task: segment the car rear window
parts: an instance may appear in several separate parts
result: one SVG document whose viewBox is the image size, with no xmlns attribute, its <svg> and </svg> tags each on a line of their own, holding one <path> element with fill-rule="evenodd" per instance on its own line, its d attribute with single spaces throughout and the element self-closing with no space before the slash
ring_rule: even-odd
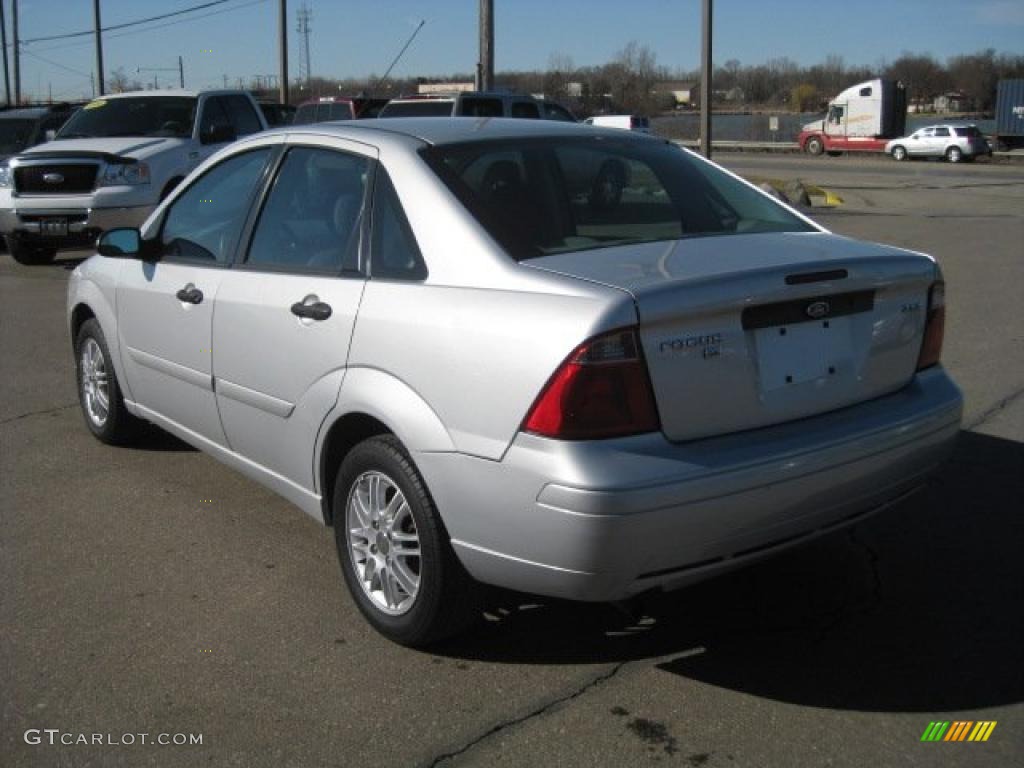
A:
<svg viewBox="0 0 1024 768">
<path fill-rule="evenodd" d="M 968 126 L 964 127 L 954 127 L 957 136 L 974 138 L 981 135 L 980 131 L 974 126 Z"/>
<path fill-rule="evenodd" d="M 421 151 L 425 159 L 488 232 L 517 260 L 559 253 L 636 243 L 730 234 L 815 231 L 811 225 L 757 190 L 674 145 L 657 141 L 621 141 L 605 138 L 548 138 L 513 141 L 490 141 L 432 147 Z"/>
<path fill-rule="evenodd" d="M 430 116 L 451 117 L 453 112 L 454 102 L 450 100 L 422 100 L 418 101 L 392 102 L 384 107 L 379 114 L 379 118 L 404 117 L 425 117 Z"/>
</svg>

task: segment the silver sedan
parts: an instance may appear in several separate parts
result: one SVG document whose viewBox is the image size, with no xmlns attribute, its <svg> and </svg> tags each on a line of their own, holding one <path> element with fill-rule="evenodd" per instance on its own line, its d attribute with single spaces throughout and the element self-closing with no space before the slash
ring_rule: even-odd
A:
<svg viewBox="0 0 1024 768">
<path fill-rule="evenodd" d="M 418 646 L 452 634 L 473 618 L 481 583 L 576 600 L 605 601 L 686 585 L 885 509 L 922 485 L 949 452 L 960 427 L 962 396 L 940 364 L 945 293 L 938 265 L 924 254 L 833 236 L 799 213 L 697 155 L 653 137 L 544 121 L 396 119 L 272 131 L 232 144 L 193 172 L 140 228 L 108 231 L 70 280 L 67 307 L 85 426 L 104 443 L 130 443 L 142 421 L 155 423 L 274 490 L 334 530 L 344 580 L 367 621 L 395 641 Z"/>
</svg>

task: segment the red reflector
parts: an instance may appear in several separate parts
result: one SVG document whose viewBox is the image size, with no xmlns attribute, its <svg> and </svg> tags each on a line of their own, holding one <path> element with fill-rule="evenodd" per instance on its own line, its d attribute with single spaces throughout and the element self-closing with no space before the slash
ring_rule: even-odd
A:
<svg viewBox="0 0 1024 768">
<path fill-rule="evenodd" d="M 575 350 L 554 374 L 531 408 L 523 427 L 527 431 L 544 436 L 563 439 L 597 439 L 656 431 L 660 426 L 649 378 L 633 330 L 616 332 L 593 339 Z"/>
</svg>

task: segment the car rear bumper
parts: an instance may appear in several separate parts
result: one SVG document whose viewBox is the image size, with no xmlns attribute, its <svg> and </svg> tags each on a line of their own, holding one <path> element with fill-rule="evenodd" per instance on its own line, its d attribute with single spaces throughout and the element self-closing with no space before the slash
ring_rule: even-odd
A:
<svg viewBox="0 0 1024 768">
<path fill-rule="evenodd" d="M 660 434 L 613 440 L 572 443 L 520 434 L 500 462 L 456 454 L 418 454 L 415 458 L 440 509 L 458 556 L 472 575 L 482 581 L 531 593 L 591 601 L 620 599 L 655 587 L 674 588 L 763 556 L 881 509 L 919 487 L 950 453 L 960 427 L 962 394 L 941 368 L 925 371 L 899 392 L 832 413 L 772 427 L 681 444 L 668 443 Z"/>
</svg>

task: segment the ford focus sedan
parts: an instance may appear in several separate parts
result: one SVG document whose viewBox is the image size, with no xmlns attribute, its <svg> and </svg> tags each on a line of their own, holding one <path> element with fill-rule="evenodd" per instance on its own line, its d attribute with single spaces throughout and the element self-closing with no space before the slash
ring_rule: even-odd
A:
<svg viewBox="0 0 1024 768">
<path fill-rule="evenodd" d="M 153 422 L 270 488 L 334 530 L 343 578 L 356 604 L 374 628 L 397 642 L 418 646 L 451 635 L 471 619 L 481 583 L 574 600 L 612 601 L 650 590 L 676 588 L 859 520 L 916 491 L 951 450 L 961 419 L 962 396 L 941 365 L 945 290 L 938 265 L 927 255 L 836 236 L 723 169 L 684 149 L 650 136 L 550 122 L 468 119 L 365 121 L 272 131 L 235 143 L 197 168 L 138 229 L 111 230 L 100 238 L 97 255 L 75 268 L 69 285 L 68 315 L 86 427 L 104 443 L 130 443 L 142 421 Z"/>
</svg>

